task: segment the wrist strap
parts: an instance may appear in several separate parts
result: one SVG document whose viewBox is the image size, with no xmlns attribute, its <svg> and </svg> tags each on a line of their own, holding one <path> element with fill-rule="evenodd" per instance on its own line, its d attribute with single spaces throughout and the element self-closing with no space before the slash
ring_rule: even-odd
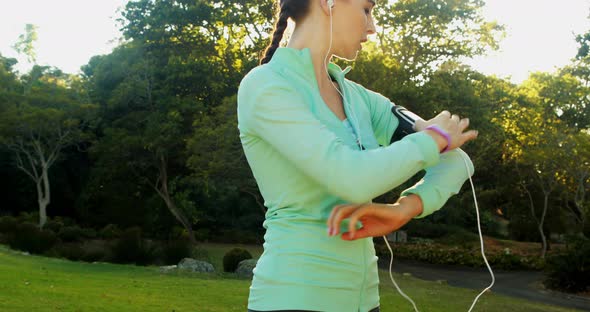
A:
<svg viewBox="0 0 590 312">
<path fill-rule="evenodd" d="M 443 153 L 447 152 L 449 147 L 451 144 L 451 140 L 450 136 L 446 131 L 442 130 L 439 126 L 435 125 L 431 125 L 427 127 L 426 126 L 425 130 L 431 130 L 439 134 L 445 138 L 447 142 L 447 146 L 440 152 Z"/>
</svg>

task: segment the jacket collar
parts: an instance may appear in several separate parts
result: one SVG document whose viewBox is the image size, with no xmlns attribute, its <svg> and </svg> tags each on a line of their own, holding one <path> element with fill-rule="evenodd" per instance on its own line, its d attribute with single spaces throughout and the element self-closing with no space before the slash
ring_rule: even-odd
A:
<svg viewBox="0 0 590 312">
<path fill-rule="evenodd" d="M 311 52 L 309 48 L 305 48 L 300 50 L 286 47 L 278 47 L 269 63 L 280 68 L 289 68 L 290 71 L 293 71 L 303 76 L 307 80 L 316 82 L 315 74 L 311 56 Z M 344 70 L 335 63 L 330 62 L 328 65 L 328 71 L 330 75 L 336 79 L 336 81 L 341 82 L 344 80 L 346 74 L 352 69 L 348 65 Z"/>
</svg>

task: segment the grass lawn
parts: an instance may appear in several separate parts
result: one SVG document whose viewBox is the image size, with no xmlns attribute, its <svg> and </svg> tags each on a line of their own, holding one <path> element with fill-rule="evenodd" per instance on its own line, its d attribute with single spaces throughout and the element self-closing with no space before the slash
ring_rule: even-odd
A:
<svg viewBox="0 0 590 312">
<path fill-rule="evenodd" d="M 245 312 L 250 281 L 237 279 L 233 274 L 223 273 L 204 274 L 188 273 L 160 274 L 158 267 L 145 267 L 99 263 L 93 264 L 36 256 L 27 256 L 0 245 L 0 311 L 216 311 L 220 312 L 233 311 Z M 467 311 L 478 292 L 421 280 L 411 277 L 396 275 L 394 277 L 404 292 L 414 299 L 420 311 L 430 312 Z M 539 312 L 576 311 L 526 301 L 491 293 L 481 297 L 473 311 L 514 311 Z M 413 311 L 411 305 L 397 293 L 390 280 L 386 271 L 381 271 L 381 308 L 382 312 Z M 204 244 L 217 271 L 221 271 L 221 265 L 224 252 L 238 245 Z M 248 248 L 254 257 L 258 257 L 262 251 L 262 246 L 241 246 Z"/>
</svg>

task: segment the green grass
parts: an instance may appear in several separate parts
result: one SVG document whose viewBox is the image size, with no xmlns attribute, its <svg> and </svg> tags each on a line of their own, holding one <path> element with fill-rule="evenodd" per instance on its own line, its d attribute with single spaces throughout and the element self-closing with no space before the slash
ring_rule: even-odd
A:
<svg viewBox="0 0 590 312">
<path fill-rule="evenodd" d="M 100 263 L 94 264 L 35 256 L 26 256 L 11 250 L 4 246 L 0 246 L 0 311 L 220 311 L 236 311 L 245 312 L 250 281 L 238 279 L 232 274 L 225 273 L 205 274 L 190 273 L 160 274 L 158 267 L 143 267 Z M 402 289 L 415 300 L 420 311 L 425 312 L 467 311 L 473 299 L 479 292 L 421 280 L 411 277 L 396 275 L 394 277 Z M 514 311 L 539 312 L 576 311 L 511 298 L 493 293 L 489 293 L 481 297 L 473 311 Z M 383 312 L 394 312 L 413 311 L 411 305 L 397 293 L 390 280 L 386 271 L 381 271 L 381 306 Z M 206 244 L 206 248 L 217 269 L 220 265 L 224 252 L 238 245 Z M 254 257 L 258 257 L 263 250 L 259 246 L 241 246 L 249 248 Z"/>
</svg>

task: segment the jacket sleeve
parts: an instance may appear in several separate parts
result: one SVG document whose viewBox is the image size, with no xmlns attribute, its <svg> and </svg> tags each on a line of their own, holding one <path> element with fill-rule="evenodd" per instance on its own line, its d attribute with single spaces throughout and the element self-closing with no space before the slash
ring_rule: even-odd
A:
<svg viewBox="0 0 590 312">
<path fill-rule="evenodd" d="M 416 219 L 423 218 L 433 213 L 441 208 L 447 201 L 452 196 L 457 194 L 466 180 L 474 174 L 474 166 L 468 155 L 462 150 L 458 148 L 441 155 L 439 164 L 426 168 L 426 174 L 418 183 L 402 192 L 401 196 L 412 194 L 419 195 L 423 203 L 423 211 Z M 392 102 L 382 95 L 373 91 L 365 89 L 369 111 L 370 111 L 372 126 L 378 141 L 382 145 L 388 145 L 398 123 L 397 119 L 391 112 Z"/>
<path fill-rule="evenodd" d="M 299 92 L 282 79 L 270 77 L 267 73 L 252 72 L 242 80 L 238 92 L 238 121 L 240 132 L 255 136 L 266 142 L 302 171 L 320 184 L 326 187 L 328 191 L 352 203 L 365 203 L 399 185 L 426 167 L 435 165 L 439 160 L 439 153 L 435 141 L 425 133 L 412 134 L 386 147 L 367 151 L 354 150 L 345 144 L 315 117 Z"/>
<path fill-rule="evenodd" d="M 412 194 L 419 195 L 423 203 L 423 212 L 414 218 L 416 219 L 423 218 L 442 208 L 450 197 L 457 194 L 466 180 L 474 174 L 474 166 L 468 155 L 462 150 L 458 148 L 441 155 L 439 163 L 435 166 L 430 167 L 426 169 L 426 174 L 420 181 L 410 188 L 403 191 L 400 196 Z"/>
<path fill-rule="evenodd" d="M 394 104 L 386 97 L 376 92 L 367 89 L 357 84 L 357 86 L 365 96 L 368 109 L 370 113 L 371 123 L 374 134 L 377 141 L 381 146 L 385 146 L 389 145 L 393 134 L 399 123 L 398 119 L 390 112 Z"/>
</svg>

